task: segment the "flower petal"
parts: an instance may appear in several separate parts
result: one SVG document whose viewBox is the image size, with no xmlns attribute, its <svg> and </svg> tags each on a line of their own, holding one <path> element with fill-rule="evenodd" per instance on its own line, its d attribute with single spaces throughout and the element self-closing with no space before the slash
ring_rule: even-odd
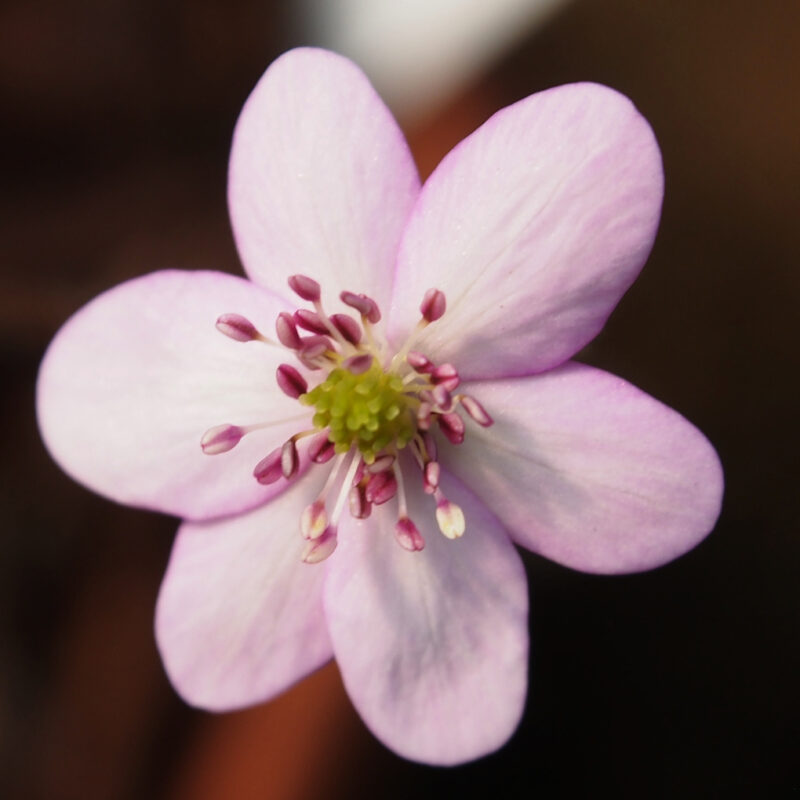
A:
<svg viewBox="0 0 800 800">
<path fill-rule="evenodd" d="M 246 271 L 255 281 L 285 295 L 287 276 L 304 273 L 320 281 L 329 307 L 342 289 L 370 295 L 382 306 L 387 304 L 399 239 L 419 190 L 418 173 L 400 129 L 362 72 L 347 59 L 330 52 L 303 47 L 284 54 L 271 65 L 253 91 L 242 110 L 235 130 L 229 172 L 229 206 L 237 245 Z"/>
<path fill-rule="evenodd" d="M 299 515 L 305 503 L 310 502 L 317 484 L 310 475 L 267 504 L 248 513 L 213 522 L 183 524 L 179 530 L 158 600 L 156 615 L 156 635 L 162 658 L 173 685 L 190 704 L 212 710 L 232 709 L 269 699 L 332 657 L 322 606 L 323 569 L 300 562 L 305 543 L 300 534 Z"/>
<path fill-rule="evenodd" d="M 711 531 L 719 514 L 723 485 L 722 471 L 715 451 L 703 435 L 682 416 L 618 377 L 581 364 L 570 363 L 548 373 L 532 377 L 470 384 L 465 391 L 478 397 L 496 422 L 488 429 L 471 426 L 462 447 L 448 449 L 442 460 L 473 488 L 506 525 L 516 542 L 560 563 L 586 572 L 619 573 L 645 570 L 664 564 L 692 548 Z"/>
<path fill-rule="evenodd" d="M 539 93 L 499 112 L 446 156 L 423 188 L 401 244 L 390 333 L 395 340 L 402 338 L 417 320 L 419 300 L 431 285 L 445 292 L 448 303 L 447 314 L 424 332 L 415 347 L 440 361 L 453 361 L 464 377 L 483 378 L 539 372 L 563 362 L 594 337 L 642 267 L 650 251 L 660 215 L 663 186 L 660 152 L 650 128 L 628 99 L 603 85 L 571 84 Z"/>
<path fill-rule="evenodd" d="M 412 498 L 410 515 L 425 537 L 425 550 L 410 553 L 399 546 L 393 535 L 394 518 L 383 512 L 367 523 L 343 522 L 339 547 L 330 562 L 324 600 L 334 651 L 348 692 L 367 725 L 384 743 L 404 757 L 432 764 L 453 764 L 476 758 L 500 747 L 514 731 L 523 709 L 527 679 L 527 585 L 521 561 L 504 530 L 482 505 L 449 475 L 443 483 L 449 496 L 464 508 L 468 526 L 463 538 L 450 542 L 435 528 L 433 503 L 419 491 Z"/>
<path fill-rule="evenodd" d="M 256 462 L 305 424 L 296 418 L 304 411 L 279 390 L 274 376 L 282 351 L 256 342 L 239 343 L 216 331 L 215 322 L 221 314 L 232 312 L 243 314 L 267 334 L 283 304 L 272 295 L 245 280 L 221 273 L 168 271 L 151 274 L 122 284 L 92 300 L 64 325 L 49 347 L 40 369 L 37 391 L 38 416 L 43 438 L 55 460 L 75 479 L 113 500 L 195 519 L 235 512 L 262 502 L 283 488 L 283 482 L 267 487 L 259 485 L 251 475 Z M 274 426 L 249 434 L 230 452 L 212 456 L 203 454 L 199 440 L 210 427 L 222 424 L 246 425 L 272 421 Z"/>
</svg>

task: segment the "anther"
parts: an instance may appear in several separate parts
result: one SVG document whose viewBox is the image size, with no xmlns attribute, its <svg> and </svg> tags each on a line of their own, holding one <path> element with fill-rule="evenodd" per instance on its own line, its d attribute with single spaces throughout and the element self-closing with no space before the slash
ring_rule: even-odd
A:
<svg viewBox="0 0 800 800">
<path fill-rule="evenodd" d="M 465 428 L 464 423 L 460 416 L 456 413 L 447 413 L 438 417 L 438 422 L 440 429 L 450 442 L 457 445 L 462 443 L 464 439 Z"/>
<path fill-rule="evenodd" d="M 307 382 L 295 367 L 287 364 L 280 364 L 276 371 L 276 379 L 279 386 L 285 394 L 294 399 L 307 392 L 308 388 Z"/>
<path fill-rule="evenodd" d="M 429 323 L 437 320 L 444 315 L 446 308 L 446 301 L 444 293 L 437 289 L 429 289 L 425 294 L 422 302 L 420 306 L 420 311 L 424 320 Z"/>
<path fill-rule="evenodd" d="M 317 335 L 312 335 L 301 340 L 297 355 L 298 359 L 307 367 L 313 370 L 320 369 L 322 365 L 320 361 L 332 347 L 330 340 L 323 336 Z"/>
<path fill-rule="evenodd" d="M 370 476 L 366 486 L 365 497 L 367 501 L 376 505 L 381 505 L 394 497 L 397 492 L 398 485 L 393 471 L 385 471 Z"/>
<path fill-rule="evenodd" d="M 288 480 L 295 476 L 299 467 L 299 460 L 297 448 L 294 438 L 290 438 L 283 445 L 280 452 L 280 466 L 282 475 Z"/>
<path fill-rule="evenodd" d="M 239 314 L 231 313 L 220 315 L 216 322 L 216 328 L 222 333 L 230 338 L 240 342 L 244 342 L 256 340 L 267 342 L 270 341 L 261 334 L 249 320 Z"/>
<path fill-rule="evenodd" d="M 276 330 L 277 336 L 281 344 L 290 349 L 295 350 L 301 347 L 301 341 L 294 321 L 292 315 L 287 312 L 281 312 L 276 319 Z"/>
<path fill-rule="evenodd" d="M 335 445 L 329 438 L 327 430 L 312 438 L 308 450 L 309 459 L 314 463 L 321 464 L 328 462 L 335 454 Z"/>
<path fill-rule="evenodd" d="M 362 354 L 354 355 L 344 361 L 342 366 L 354 375 L 359 375 L 368 371 L 372 365 L 373 361 L 373 355 L 364 353 Z"/>
<path fill-rule="evenodd" d="M 429 402 L 424 401 L 420 405 L 417 411 L 417 425 L 420 430 L 427 431 L 430 425 L 433 405 Z"/>
<path fill-rule="evenodd" d="M 436 516 L 437 523 L 441 531 L 445 537 L 452 540 L 460 537 L 464 534 L 465 528 L 465 519 L 462 509 L 457 505 L 446 498 L 437 490 L 436 495 L 437 499 Z"/>
<path fill-rule="evenodd" d="M 423 489 L 428 494 L 434 494 L 438 488 L 440 477 L 440 466 L 438 461 L 430 461 L 425 464 L 423 475 Z"/>
<path fill-rule="evenodd" d="M 436 366 L 423 354 L 417 351 L 409 351 L 406 357 L 407 363 L 418 372 L 423 373 L 431 372 Z"/>
<path fill-rule="evenodd" d="M 371 503 L 367 501 L 364 486 L 360 484 L 351 488 L 349 494 L 349 508 L 351 516 L 356 519 L 365 519 L 369 517 L 371 512 Z"/>
<path fill-rule="evenodd" d="M 493 423 L 493 419 L 484 408 L 476 399 L 469 395 L 458 395 L 456 398 L 460 403 L 464 409 L 475 422 L 484 427 L 490 427 Z"/>
<path fill-rule="evenodd" d="M 432 392 L 432 397 L 435 407 L 439 410 L 445 412 L 451 411 L 453 404 L 453 399 L 449 391 L 444 387 L 446 386 L 440 384 L 435 386 Z"/>
<path fill-rule="evenodd" d="M 205 432 L 201 439 L 201 447 L 204 453 L 208 455 L 214 455 L 226 452 L 234 448 L 239 442 L 246 432 L 245 430 L 238 426 L 227 424 L 223 424 L 211 428 Z"/>
<path fill-rule="evenodd" d="M 308 276 L 297 274 L 292 276 L 288 280 L 288 284 L 293 291 L 304 300 L 311 302 L 315 302 L 319 301 L 321 294 L 320 284 Z"/>
<path fill-rule="evenodd" d="M 321 318 L 316 312 L 306 309 L 299 309 L 294 312 L 293 319 L 297 326 L 312 333 L 322 335 L 329 335 L 329 330 Z"/>
<path fill-rule="evenodd" d="M 306 539 L 312 540 L 320 537 L 325 531 L 328 525 L 328 521 L 324 501 L 317 499 L 302 512 L 300 523 L 302 536 Z"/>
<path fill-rule="evenodd" d="M 278 448 L 269 454 L 256 465 L 253 472 L 254 476 L 260 484 L 267 485 L 274 483 L 282 476 L 282 448 Z"/>
<path fill-rule="evenodd" d="M 355 319 L 346 314 L 333 314 L 330 318 L 332 322 L 343 338 L 351 344 L 356 345 L 360 343 L 362 336 L 361 328 Z"/>
<path fill-rule="evenodd" d="M 332 526 L 328 526 L 319 538 L 310 539 L 301 556 L 301 560 L 305 563 L 312 564 L 318 563 L 328 558 L 334 551 L 337 545 L 337 539 L 336 528 Z"/>
<path fill-rule="evenodd" d="M 395 460 L 395 456 L 391 454 L 386 454 L 379 457 L 371 464 L 366 468 L 369 473 L 374 474 L 388 470 L 392 468 Z"/>
<path fill-rule="evenodd" d="M 342 302 L 358 311 L 362 317 L 372 324 L 375 324 L 380 321 L 381 317 L 380 311 L 376 302 L 364 294 L 358 294 L 348 291 L 344 291 L 340 293 L 340 298 Z"/>
<path fill-rule="evenodd" d="M 424 548 L 424 540 L 419 531 L 412 521 L 407 516 L 403 516 L 398 519 L 395 528 L 395 535 L 398 542 L 403 548 L 411 552 L 420 551 Z"/>
<path fill-rule="evenodd" d="M 441 385 L 445 387 L 448 391 L 454 391 L 460 383 L 460 378 L 456 369 L 451 363 L 445 363 L 436 367 L 431 373 L 431 378 L 434 384 Z"/>
</svg>

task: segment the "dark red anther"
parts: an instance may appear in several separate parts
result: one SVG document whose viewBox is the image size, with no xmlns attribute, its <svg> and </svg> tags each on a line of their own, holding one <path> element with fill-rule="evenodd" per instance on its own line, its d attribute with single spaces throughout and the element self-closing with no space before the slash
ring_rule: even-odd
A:
<svg viewBox="0 0 800 800">
<path fill-rule="evenodd" d="M 447 362 L 436 367 L 431 373 L 431 379 L 434 384 L 441 385 L 451 392 L 456 389 L 460 382 L 460 378 L 454 365 Z"/>
<path fill-rule="evenodd" d="M 440 384 L 435 386 L 432 392 L 432 396 L 434 404 L 438 411 L 449 412 L 452 408 L 453 404 L 453 400 L 451 395 L 444 385 Z"/>
<path fill-rule="evenodd" d="M 346 314 L 334 314 L 329 318 L 345 340 L 355 345 L 361 341 L 362 335 L 362 331 L 360 326 L 354 318 Z"/>
<path fill-rule="evenodd" d="M 308 390 L 307 382 L 297 369 L 290 365 L 286 364 L 280 364 L 276 371 L 276 379 L 279 386 L 284 393 L 293 399 L 297 399 L 300 395 L 305 394 Z"/>
<path fill-rule="evenodd" d="M 328 335 L 329 331 L 322 319 L 316 312 L 306 309 L 299 309 L 294 312 L 293 319 L 296 325 L 301 328 L 312 333 L 322 335 Z"/>
<path fill-rule="evenodd" d="M 312 439 L 308 449 L 308 454 L 310 459 L 313 463 L 320 464 L 328 462 L 335 454 L 335 447 L 334 443 L 330 441 L 327 430 L 315 436 Z"/>
<path fill-rule="evenodd" d="M 292 315 L 287 312 L 281 312 L 276 319 L 276 331 L 279 341 L 287 348 L 295 350 L 301 346 L 301 340 L 297 331 Z"/>
<path fill-rule="evenodd" d="M 268 455 L 257 464 L 253 472 L 254 476 L 260 484 L 268 485 L 277 481 L 282 475 L 281 459 L 282 453 L 282 448 L 277 448 Z"/>
<path fill-rule="evenodd" d="M 393 471 L 383 471 L 370 476 L 367 482 L 365 496 L 367 501 L 376 505 L 380 505 L 386 502 L 395 496 L 398 487 L 396 478 Z"/>
<path fill-rule="evenodd" d="M 243 342 L 255 340 L 264 338 L 249 320 L 238 314 L 228 313 L 220 316 L 216 322 L 216 328 L 225 335 L 239 342 Z"/>
<path fill-rule="evenodd" d="M 423 354 L 417 351 L 409 351 L 406 357 L 407 363 L 418 372 L 423 373 L 427 373 L 432 371 L 435 369 L 435 365 Z"/>
<path fill-rule="evenodd" d="M 433 288 L 426 291 L 420 307 L 420 311 L 424 319 L 429 323 L 437 320 L 444 315 L 446 308 L 446 301 L 444 293 L 437 289 Z"/>
<path fill-rule="evenodd" d="M 298 274 L 292 276 L 288 279 L 288 283 L 291 289 L 299 296 L 303 299 L 310 302 L 315 302 L 319 301 L 321 294 L 320 284 L 313 279 L 304 275 Z"/>
<path fill-rule="evenodd" d="M 463 443 L 465 427 L 464 423 L 460 416 L 456 413 L 449 413 L 438 416 L 438 422 L 440 429 L 450 442 L 457 445 Z"/>
<path fill-rule="evenodd" d="M 342 302 L 358 311 L 369 323 L 376 324 L 381 318 L 381 314 L 376 302 L 364 294 L 357 294 L 348 291 L 344 291 L 339 295 Z"/>
<path fill-rule="evenodd" d="M 365 486 L 357 485 L 351 488 L 348 496 L 349 508 L 351 516 L 357 519 L 365 519 L 370 516 L 372 504 L 366 500 Z"/>
<path fill-rule="evenodd" d="M 355 355 L 347 359 L 342 363 L 342 367 L 350 372 L 354 375 L 359 375 L 368 371 L 372 365 L 374 359 L 371 354 L 364 353 Z"/>
<path fill-rule="evenodd" d="M 412 521 L 407 517 L 400 517 L 397 522 L 395 528 L 395 535 L 398 542 L 404 549 L 413 552 L 422 550 L 424 547 L 424 540 L 419 531 Z"/>
</svg>

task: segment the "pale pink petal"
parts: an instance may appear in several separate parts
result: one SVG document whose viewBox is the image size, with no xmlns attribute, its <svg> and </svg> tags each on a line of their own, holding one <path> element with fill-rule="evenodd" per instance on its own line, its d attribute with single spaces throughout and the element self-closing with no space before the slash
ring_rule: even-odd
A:
<svg viewBox="0 0 800 800">
<path fill-rule="evenodd" d="M 62 327 L 47 351 L 40 370 L 37 391 L 38 416 L 43 438 L 53 457 L 73 478 L 113 500 L 195 519 L 235 512 L 259 503 L 282 489 L 284 482 L 268 487 L 259 485 L 251 474 L 254 466 L 266 454 L 308 423 L 303 408 L 280 392 L 275 379 L 276 366 L 288 355 L 285 350 L 258 342 L 237 342 L 215 329 L 216 318 L 225 313 L 241 313 L 267 335 L 283 305 L 272 294 L 240 278 L 219 273 L 170 271 L 151 274 L 122 284 L 92 300 Z M 203 454 L 199 441 L 207 430 L 219 424 L 246 425 L 262 422 L 276 423 L 246 436 L 232 451 L 211 456 Z"/>
<path fill-rule="evenodd" d="M 255 511 L 213 522 L 184 524 L 180 527 L 160 593 L 156 613 L 156 637 L 165 667 L 173 685 L 190 704 L 212 710 L 226 710 L 256 703 L 270 698 L 327 661 L 332 655 L 322 607 L 323 568 L 300 562 L 305 542 L 300 535 L 299 518 L 303 505 L 311 501 L 318 482 L 308 477 Z"/>
<path fill-rule="evenodd" d="M 420 188 L 416 167 L 397 124 L 361 71 L 347 59 L 326 51 L 304 48 L 285 53 L 270 66 L 245 103 L 235 130 L 229 173 L 229 205 L 236 240 L 245 269 L 254 281 L 286 295 L 286 278 L 298 272 L 321 281 L 324 301 L 331 307 L 342 289 L 367 294 L 386 307 L 401 232 Z"/>
<path fill-rule="evenodd" d="M 626 97 L 596 84 L 572 84 L 536 94 L 501 111 L 460 144 L 443 161 L 424 186 L 401 245 L 391 322 L 391 336 L 399 341 L 418 319 L 418 305 L 425 291 L 434 286 L 447 295 L 447 313 L 423 333 L 415 347 L 439 361 L 454 362 L 464 376 L 483 378 L 534 373 L 561 363 L 592 339 L 637 275 L 651 248 L 660 213 L 663 185 L 660 153 L 651 129 Z"/>
<path fill-rule="evenodd" d="M 496 513 L 518 543 L 560 563 L 588 572 L 619 573 L 645 570 L 666 563 L 692 548 L 711 531 L 719 514 L 723 485 L 722 471 L 716 453 L 704 436 L 682 416 L 618 377 L 581 364 L 570 363 L 548 373 L 532 377 L 469 384 L 463 391 L 476 396 L 496 421 L 489 429 L 470 424 L 464 444 L 439 455 Z"/>
<path fill-rule="evenodd" d="M 362 524 L 351 520 L 341 526 L 339 547 L 330 561 L 324 599 L 333 648 L 349 695 L 369 728 L 389 747 L 404 757 L 433 764 L 454 764 L 479 757 L 500 747 L 512 735 L 522 712 L 526 692 L 528 639 L 526 578 L 520 559 L 504 530 L 483 505 L 448 475 L 442 483 L 449 497 L 462 506 L 468 523 L 462 539 L 448 540 L 435 527 L 433 498 L 414 491 L 410 514 L 426 541 L 421 552 L 407 552 L 395 540 L 393 514 L 381 513 Z"/>
</svg>

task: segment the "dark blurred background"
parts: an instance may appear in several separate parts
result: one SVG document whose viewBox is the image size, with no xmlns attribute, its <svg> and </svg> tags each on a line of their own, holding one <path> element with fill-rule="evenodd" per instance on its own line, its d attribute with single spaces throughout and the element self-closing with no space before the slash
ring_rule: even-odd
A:
<svg viewBox="0 0 800 800">
<path fill-rule="evenodd" d="M 576 79 L 604 82 L 628 94 L 651 122 L 661 143 L 667 174 L 662 226 L 649 264 L 583 360 L 618 373 L 679 410 L 702 429 L 718 448 L 728 477 L 725 504 L 717 530 L 693 552 L 654 573 L 623 577 L 585 576 L 527 554 L 532 608 L 531 691 L 519 732 L 500 753 L 455 770 L 433 769 L 401 761 L 372 738 L 349 705 L 333 664 L 265 706 L 218 717 L 184 707 L 165 680 L 152 637 L 153 608 L 176 520 L 113 506 L 73 483 L 49 460 L 38 438 L 33 410 L 34 382 L 42 352 L 62 321 L 95 294 L 123 280 L 164 266 L 239 271 L 224 202 L 229 139 L 239 108 L 264 69 L 278 54 L 293 45 L 327 43 L 312 3 L 224 0 L 7 0 L 0 5 L 0 359 L 2 417 L 0 590 L 0 796 L 72 800 L 429 797 L 476 791 L 498 797 L 788 797 L 800 793 L 797 764 L 798 666 L 796 354 L 800 235 L 800 5 L 792 0 L 573 0 L 515 31 L 478 69 L 469 69 L 470 48 L 459 49 L 466 78 L 423 108 L 389 96 L 426 175 L 448 149 L 497 109 L 537 90 Z"/>
</svg>

